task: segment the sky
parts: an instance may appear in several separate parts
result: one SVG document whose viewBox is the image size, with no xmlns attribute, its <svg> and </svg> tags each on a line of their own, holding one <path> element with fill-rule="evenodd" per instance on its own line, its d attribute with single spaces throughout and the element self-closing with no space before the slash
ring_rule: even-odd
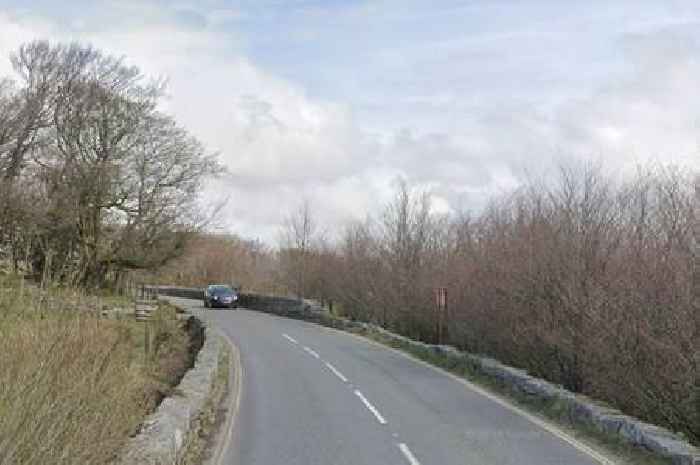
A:
<svg viewBox="0 0 700 465">
<path fill-rule="evenodd" d="M 0 75 L 12 75 L 8 55 L 23 42 L 39 38 L 57 41 L 81 41 L 127 59 L 148 75 L 169 78 L 168 96 L 161 105 L 219 156 L 229 173 L 207 181 L 205 198 L 210 202 L 228 199 L 217 224 L 223 230 L 274 243 L 285 218 L 307 200 L 316 219 L 331 234 L 347 222 L 378 213 L 391 198 L 399 178 L 432 192 L 432 208 L 438 212 L 478 211 L 490 197 L 508 192 L 533 175 L 545 175 L 563 162 L 594 161 L 613 173 L 623 173 L 649 163 L 676 164 L 693 169 L 700 168 L 700 0 L 592 0 L 585 2 L 554 0 L 386 0 L 382 1 L 320 0 L 86 1 L 0 0 Z"/>
</svg>

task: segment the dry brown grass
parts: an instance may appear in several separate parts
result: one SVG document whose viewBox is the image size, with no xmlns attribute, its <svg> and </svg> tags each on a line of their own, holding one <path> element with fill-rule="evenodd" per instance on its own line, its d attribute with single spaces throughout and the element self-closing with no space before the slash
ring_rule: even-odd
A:
<svg viewBox="0 0 700 465">
<path fill-rule="evenodd" d="M 166 308 L 159 312 L 160 316 L 153 325 L 154 349 L 147 359 L 143 352 L 143 327 L 129 320 L 111 320 L 100 318 L 94 311 L 56 310 L 62 293 L 52 294 L 52 308 L 49 312 L 35 293 L 19 292 L 18 287 L 0 283 L 0 381 L 0 465 L 43 464 L 105 464 L 111 461 L 130 434 L 134 433 L 145 416 L 187 366 L 187 343 L 185 334 Z"/>
</svg>

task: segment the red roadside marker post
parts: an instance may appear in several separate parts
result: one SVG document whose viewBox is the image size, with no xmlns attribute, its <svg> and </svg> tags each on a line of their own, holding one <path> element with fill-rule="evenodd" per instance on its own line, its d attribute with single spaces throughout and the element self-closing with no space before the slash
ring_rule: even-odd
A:
<svg viewBox="0 0 700 465">
<path fill-rule="evenodd" d="M 438 287 L 433 290 L 434 295 L 436 318 L 436 325 L 437 343 L 441 344 L 446 340 L 447 324 L 447 316 L 448 306 L 447 287 Z"/>
</svg>

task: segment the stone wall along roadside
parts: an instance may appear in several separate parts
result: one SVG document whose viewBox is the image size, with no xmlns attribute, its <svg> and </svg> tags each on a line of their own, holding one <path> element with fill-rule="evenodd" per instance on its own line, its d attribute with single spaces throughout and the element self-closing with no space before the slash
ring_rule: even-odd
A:
<svg viewBox="0 0 700 465">
<path fill-rule="evenodd" d="M 531 376 L 526 371 L 505 365 L 494 359 L 460 351 L 452 346 L 427 344 L 389 331 L 375 324 L 349 320 L 333 315 L 325 309 L 310 302 L 297 299 L 253 294 L 242 294 L 240 304 L 246 308 L 304 320 L 334 328 L 362 334 L 375 333 L 394 346 L 413 352 L 439 356 L 450 366 L 468 366 L 470 372 L 486 378 L 517 395 L 546 404 L 556 404 L 572 424 L 590 427 L 608 436 L 645 449 L 660 456 L 671 460 L 674 465 L 700 465 L 700 450 L 669 430 L 647 423 L 548 382 Z M 202 289 L 169 288 L 161 287 L 160 292 L 167 295 L 198 299 L 202 298 Z"/>
<path fill-rule="evenodd" d="M 225 347 L 225 343 L 220 336 L 207 332 L 201 320 L 191 316 L 188 321 L 189 330 L 202 344 L 195 361 L 194 367 L 187 372 L 177 387 L 173 396 L 165 398 L 155 412 L 148 417 L 139 433 L 129 440 L 119 461 L 119 465 L 176 465 L 186 450 L 193 426 L 205 407 L 217 375 L 220 354 Z M 205 335 L 202 342 L 201 335 Z"/>
</svg>

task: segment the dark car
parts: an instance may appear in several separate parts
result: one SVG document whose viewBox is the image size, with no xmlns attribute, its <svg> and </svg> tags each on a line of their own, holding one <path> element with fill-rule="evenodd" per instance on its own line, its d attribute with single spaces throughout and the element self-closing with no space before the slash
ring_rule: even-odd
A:
<svg viewBox="0 0 700 465">
<path fill-rule="evenodd" d="M 228 285 L 215 284 L 207 286 L 204 291 L 204 306 L 208 308 L 214 308 L 218 307 L 225 308 L 235 308 L 238 306 L 239 294 L 238 290 Z"/>
</svg>

